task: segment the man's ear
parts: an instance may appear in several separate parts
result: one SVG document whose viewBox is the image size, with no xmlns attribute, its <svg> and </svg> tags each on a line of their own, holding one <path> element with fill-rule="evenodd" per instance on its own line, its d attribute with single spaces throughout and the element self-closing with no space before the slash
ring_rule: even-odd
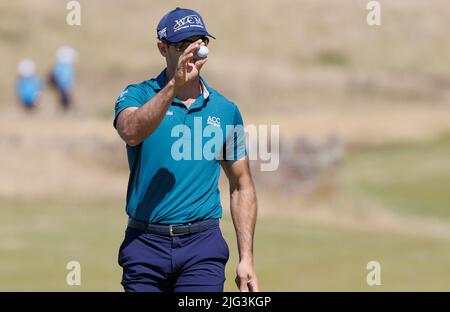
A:
<svg viewBox="0 0 450 312">
<path fill-rule="evenodd" d="M 167 44 L 166 44 L 160 40 L 158 40 L 157 45 L 158 48 L 160 52 L 163 57 L 166 57 L 168 52 L 168 48 Z"/>
</svg>

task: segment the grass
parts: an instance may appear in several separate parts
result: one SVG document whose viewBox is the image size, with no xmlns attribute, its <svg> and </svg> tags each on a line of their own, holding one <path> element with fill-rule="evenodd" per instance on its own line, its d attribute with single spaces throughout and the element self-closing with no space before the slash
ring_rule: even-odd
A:
<svg viewBox="0 0 450 312">
<path fill-rule="evenodd" d="M 421 217 L 450 220 L 450 193 L 447 188 L 450 183 L 450 164 L 447 159 L 450 154 L 450 135 L 445 135 L 427 142 L 403 145 L 394 145 L 353 152 L 346 162 L 343 178 L 345 196 L 350 197 L 363 195 L 398 213 L 405 215 L 415 215 Z"/>
<path fill-rule="evenodd" d="M 262 218 L 257 227 L 255 250 L 255 263 L 262 289 L 274 291 L 330 290 L 450 290 L 450 283 L 446 277 L 450 275 L 450 240 L 417 239 L 385 233 L 366 233 L 297 222 L 291 220 Z M 122 240 L 125 220 L 121 200 L 59 198 L 34 200 L 22 198 L 13 200 L 1 199 L 0 219 L 5 221 L 1 228 L 0 245 L 0 290 L 83 291 L 121 291 L 120 281 L 121 271 L 116 262 L 118 248 Z M 230 247 L 230 260 L 227 266 L 226 292 L 236 290 L 234 283 L 237 256 L 233 226 L 228 216 L 222 222 L 223 233 Z M 366 263 L 372 260 L 378 260 L 382 266 L 382 286 L 373 289 L 366 285 Z M 71 259 L 81 262 L 82 285 L 69 287 L 65 282 L 67 271 L 65 267 Z"/>
<path fill-rule="evenodd" d="M 349 62 L 346 56 L 338 51 L 334 51 L 324 50 L 326 51 L 321 51 L 318 55 L 317 59 L 318 63 L 326 65 L 344 66 L 348 65 Z"/>
<path fill-rule="evenodd" d="M 343 103 L 351 102 L 354 95 L 346 91 L 346 84 L 352 72 L 357 71 L 369 75 L 380 71 L 395 77 L 399 74 L 428 77 L 426 87 L 439 77 L 447 80 L 448 55 L 450 48 L 447 38 L 449 3 L 444 0 L 433 0 L 433 15 L 420 0 L 383 3 L 383 21 L 381 27 L 369 27 L 365 22 L 367 1 L 361 0 L 343 3 L 324 0 L 301 2 L 288 0 L 243 2 L 238 5 L 216 1 L 183 1 L 183 6 L 195 8 L 204 16 L 209 30 L 219 38 L 210 44 L 211 58 L 204 70 L 205 76 L 211 84 L 244 109 L 253 113 L 274 113 L 309 102 L 313 105 L 317 104 L 332 103 L 339 108 L 336 97 Z M 96 1 L 80 1 L 82 8 L 82 26 L 66 26 L 66 3 L 56 0 L 22 1 L 0 3 L 0 36 L 0 57 L 5 65 L 0 75 L 0 108 L 10 109 L 14 102 L 13 86 L 17 64 L 21 57 L 30 57 L 36 61 L 39 76 L 46 75 L 51 68 L 56 49 L 63 44 L 70 44 L 80 52 L 80 59 L 76 67 L 77 75 L 76 100 L 83 113 L 99 116 L 111 116 L 114 100 L 127 84 L 144 80 L 158 74 L 165 64 L 155 47 L 155 27 L 163 14 L 180 4 L 176 1 L 152 3 L 142 0 L 124 2 L 116 1 L 112 7 Z M 331 65 L 341 76 L 336 84 L 327 84 L 327 71 Z M 322 96 L 311 99 L 307 96 L 310 89 Z M 54 98 L 47 88 L 42 97 Z M 324 71 L 321 79 L 313 78 L 316 72 Z M 445 95 L 445 90 L 438 90 L 434 92 Z M 407 89 L 414 93 L 414 88 Z"/>
<path fill-rule="evenodd" d="M 200 11 L 211 31 L 219 38 L 210 44 L 211 58 L 203 73 L 210 84 L 239 105 L 249 119 L 259 116 L 288 121 L 282 125 L 285 135 L 337 132 L 346 139 L 358 132 L 365 142 L 379 130 L 384 135 L 372 137 L 372 142 L 401 134 L 410 121 L 414 130 L 407 138 L 418 137 L 435 129 L 448 129 L 446 116 L 450 43 L 447 39 L 449 4 L 446 0 L 433 0 L 433 10 L 427 10 L 430 4 L 420 0 L 410 1 L 383 2 L 382 27 L 368 27 L 365 23 L 367 1 L 331 3 L 327 0 L 299 2 L 287 0 L 261 2 L 254 0 L 236 5 L 230 2 L 189 0 L 182 4 Z M 16 138 L 38 142 L 40 147 L 20 143 L 17 152 L 2 157 L 2 193 L 18 192 L 26 197 L 0 198 L 0 290 L 120 291 L 120 270 L 116 260 L 126 221 L 122 199 L 110 194 L 121 188 L 121 166 L 125 160 L 109 157 L 118 151 L 101 144 L 106 136 L 93 143 L 89 131 L 96 132 L 100 129 L 93 126 L 82 136 L 71 136 L 80 130 L 78 122 L 64 124 L 65 133 L 60 126 L 36 119 L 23 134 L 12 132 L 5 136 L 16 146 Z M 39 74 L 44 77 L 52 65 L 55 50 L 63 44 L 71 44 L 81 53 L 77 66 L 76 103 L 81 117 L 106 118 L 110 128 L 114 100 L 127 84 L 144 80 L 158 73 L 165 64 L 155 48 L 154 28 L 162 14 L 180 4 L 175 1 L 154 4 L 141 0 L 107 6 L 103 3 L 82 0 L 82 27 L 70 27 L 65 24 L 65 3 L 57 0 L 23 1 L 0 3 L 0 57 L 5 65 L 0 74 L 0 105 L 4 123 L 11 129 L 23 129 L 24 123 L 5 123 L 14 104 L 13 86 L 17 61 L 24 56 L 36 59 Z M 262 290 L 450 290 L 449 274 L 450 242 L 442 238 L 422 238 L 377 231 L 367 231 L 268 217 L 259 219 L 255 245 L 256 266 Z M 371 201 L 399 216 L 449 220 L 450 135 L 422 143 L 386 145 L 351 151 L 343 168 L 341 193 L 344 203 Z M 235 290 L 234 273 L 237 258 L 234 233 L 229 217 L 223 219 L 223 230 L 232 251 L 227 270 L 226 291 Z M 383 287 L 370 288 L 365 284 L 366 265 L 371 259 L 381 262 Z M 70 287 L 65 284 L 66 264 L 71 260 L 80 261 L 82 268 L 82 287 Z M 43 113 L 52 116 L 50 108 L 56 105 L 54 95 L 45 89 L 42 102 Z M 71 143 L 81 154 L 71 158 L 61 151 Z M 118 163 L 117 175 L 108 175 L 101 169 Z M 411 109 L 417 106 L 423 107 L 427 119 L 416 118 L 423 112 Z M 313 108 L 321 114 L 321 118 L 311 119 Z M 88 139 L 99 151 L 89 152 Z M 54 134 L 62 133 L 59 141 L 53 142 Z M 36 135 L 42 128 L 52 134 Z M 308 124 L 299 129 L 295 124 Z"/>
<path fill-rule="evenodd" d="M 450 242 L 425 240 L 411 240 L 406 237 L 375 233 L 359 233 L 354 231 L 303 224 L 297 224 L 293 222 L 265 220 L 259 224 L 260 229 L 257 236 L 256 245 L 256 255 L 257 267 L 263 289 L 278 291 L 282 290 L 287 291 L 335 290 L 339 291 L 356 290 L 390 290 L 449 289 L 450 284 L 443 276 L 450 272 L 448 265 L 450 253 L 447 249 Z M 366 285 L 366 264 L 372 260 L 380 261 L 382 268 L 382 282 L 384 286 L 377 288 L 372 288 Z M 232 264 L 229 269 L 233 268 Z"/>
<path fill-rule="evenodd" d="M 80 261 L 82 268 L 82 279 L 83 287 L 79 290 L 117 290 L 119 269 L 115 264 L 117 248 L 120 244 L 121 234 L 121 221 L 124 222 L 125 218 L 121 218 L 120 201 L 100 200 L 78 200 L 54 199 L 29 200 L 25 199 L 2 202 L 2 220 L 8 220 L 2 228 L 1 258 L 2 266 L 0 275 L 2 281 L 0 288 L 6 290 L 77 290 L 66 286 L 65 277 L 67 273 L 65 266 L 71 260 Z"/>
</svg>

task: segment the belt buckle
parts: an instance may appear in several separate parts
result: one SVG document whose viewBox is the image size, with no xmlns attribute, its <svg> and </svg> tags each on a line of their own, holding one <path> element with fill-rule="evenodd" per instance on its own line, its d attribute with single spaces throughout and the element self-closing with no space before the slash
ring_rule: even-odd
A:
<svg viewBox="0 0 450 312">
<path fill-rule="evenodd" d="M 169 227 L 169 233 L 170 237 L 179 236 L 185 235 L 190 233 L 190 229 L 189 228 L 188 233 L 182 234 L 184 233 L 174 234 L 173 231 L 173 227 L 176 226 L 189 226 L 193 224 L 190 222 L 186 224 L 170 224 Z"/>
<path fill-rule="evenodd" d="M 169 227 L 169 233 L 170 237 L 179 236 L 184 235 L 182 234 L 174 234 L 173 231 L 173 227 L 175 226 L 179 226 L 182 224 L 170 224 Z"/>
</svg>

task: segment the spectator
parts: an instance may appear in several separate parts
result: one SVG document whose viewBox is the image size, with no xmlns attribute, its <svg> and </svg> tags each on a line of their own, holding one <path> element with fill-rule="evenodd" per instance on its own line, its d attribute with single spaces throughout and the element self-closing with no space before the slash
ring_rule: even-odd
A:
<svg viewBox="0 0 450 312">
<path fill-rule="evenodd" d="M 21 105 L 27 110 L 31 111 L 36 107 L 40 94 L 42 85 L 41 81 L 35 73 L 36 68 L 35 64 L 32 60 L 28 59 L 22 59 L 19 63 L 17 68 L 18 72 L 18 76 L 16 84 L 16 91 L 18 99 Z"/>
<path fill-rule="evenodd" d="M 75 81 L 75 77 L 73 65 L 77 58 L 77 52 L 69 46 L 63 46 L 57 50 L 57 59 L 55 64 L 50 75 L 50 84 L 56 89 L 59 94 L 59 101 L 61 106 L 63 110 L 67 110 L 71 107 L 72 103 L 72 92 L 74 85 Z"/>
</svg>

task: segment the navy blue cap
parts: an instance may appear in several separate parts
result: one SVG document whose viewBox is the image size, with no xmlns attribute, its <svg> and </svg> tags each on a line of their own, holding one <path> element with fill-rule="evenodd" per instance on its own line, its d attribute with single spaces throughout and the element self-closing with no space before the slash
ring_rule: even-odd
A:
<svg viewBox="0 0 450 312">
<path fill-rule="evenodd" d="M 215 37 L 208 33 L 202 18 L 197 12 L 189 9 L 185 9 L 177 7 L 177 8 L 164 15 L 157 27 L 157 37 L 161 40 L 163 39 L 173 43 L 178 42 L 195 35 L 202 35 L 211 37 L 215 39 Z"/>
</svg>

